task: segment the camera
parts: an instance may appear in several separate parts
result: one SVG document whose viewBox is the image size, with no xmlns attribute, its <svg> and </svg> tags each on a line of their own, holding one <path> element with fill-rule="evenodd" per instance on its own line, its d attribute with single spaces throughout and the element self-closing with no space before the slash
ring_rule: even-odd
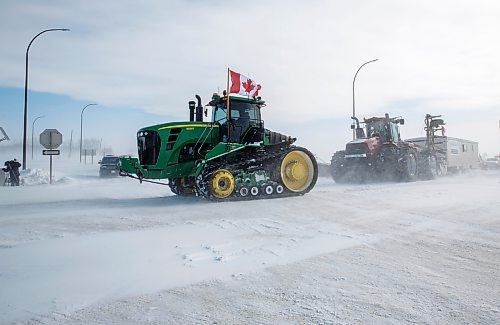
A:
<svg viewBox="0 0 500 325">
<path fill-rule="evenodd" d="M 9 161 L 5 161 L 4 164 L 5 167 L 1 169 L 3 170 L 1 171 L 8 172 L 14 169 L 14 170 L 19 167 L 20 164 L 15 160 L 11 160 Z"/>
<path fill-rule="evenodd" d="M 4 184 L 5 187 L 8 183 L 12 186 L 19 186 L 20 177 L 19 168 L 22 165 L 14 159 L 13 160 L 7 161 L 4 162 L 4 168 L 2 168 L 2 172 L 9 173 L 5 179 Z"/>
<path fill-rule="evenodd" d="M 15 162 L 11 160 L 12 161 L 6 161 L 5 160 L 4 165 L 6 167 L 2 168 L 2 171 L 7 172 L 9 172 L 13 163 Z"/>
</svg>

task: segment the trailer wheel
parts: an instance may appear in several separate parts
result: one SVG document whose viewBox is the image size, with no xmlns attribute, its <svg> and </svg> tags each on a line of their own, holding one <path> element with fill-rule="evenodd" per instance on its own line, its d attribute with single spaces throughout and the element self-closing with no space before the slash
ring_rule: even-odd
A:
<svg viewBox="0 0 500 325">
<path fill-rule="evenodd" d="M 441 176 L 445 176 L 447 173 L 447 166 L 446 162 L 442 161 L 439 161 L 438 164 L 438 171 L 437 169 L 438 174 L 436 175 Z"/>
<path fill-rule="evenodd" d="M 435 155 L 429 155 L 426 159 L 424 167 L 423 172 L 422 178 L 425 179 L 430 180 L 435 179 L 438 173 L 438 168 L 439 168 L 437 160 Z"/>
</svg>

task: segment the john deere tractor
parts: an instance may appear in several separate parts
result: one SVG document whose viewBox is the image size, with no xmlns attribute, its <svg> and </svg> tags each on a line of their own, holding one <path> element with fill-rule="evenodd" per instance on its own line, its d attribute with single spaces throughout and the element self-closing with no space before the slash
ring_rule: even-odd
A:
<svg viewBox="0 0 500 325">
<path fill-rule="evenodd" d="M 197 102 L 189 101 L 190 120 L 186 122 L 174 122 L 145 127 L 137 132 L 138 158 L 125 157 L 120 160 L 121 175 L 137 178 L 142 182 L 160 179 L 168 179 L 168 184 L 173 193 L 182 196 L 198 196 L 217 201 L 237 198 L 244 199 L 302 195 L 310 191 L 315 185 L 318 175 L 317 163 L 314 157 L 307 149 L 293 145 L 296 139 L 264 128 L 264 123 L 261 118 L 261 110 L 266 104 L 261 98 L 231 97 L 214 94 L 208 105 L 212 107 L 212 118 L 210 122 L 203 122 L 203 114 L 207 115 L 207 110 L 202 106 L 200 97 L 196 94 Z"/>
<path fill-rule="evenodd" d="M 437 160 L 432 150 L 424 150 L 413 143 L 401 140 L 399 125 L 404 125 L 404 118 L 390 118 L 387 113 L 384 117 L 371 117 L 361 122 L 355 117 L 351 117 L 354 121 L 351 128 L 355 130 L 355 139 L 347 143 L 345 150 L 335 152 L 331 161 L 331 175 L 336 183 L 352 183 L 363 182 L 367 180 L 382 180 L 413 181 L 418 178 L 427 179 L 435 178 L 437 171 Z M 360 127 L 360 123 L 364 124 L 365 128 Z"/>
</svg>

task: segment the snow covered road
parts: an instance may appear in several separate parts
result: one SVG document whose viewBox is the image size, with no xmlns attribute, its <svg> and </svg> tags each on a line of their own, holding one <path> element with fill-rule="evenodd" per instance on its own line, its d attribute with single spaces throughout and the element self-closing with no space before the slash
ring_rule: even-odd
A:
<svg viewBox="0 0 500 325">
<path fill-rule="evenodd" d="M 399 184 L 390 183 L 340 186 L 327 179 L 322 179 L 311 193 L 303 197 L 242 202 L 212 203 L 196 198 L 181 198 L 171 195 L 169 188 L 122 179 L 101 180 L 94 177 L 65 177 L 55 184 L 0 189 L 0 320 L 4 323 L 15 322 L 129 324 L 142 323 L 403 323 L 498 323 L 500 319 L 499 295 L 500 285 L 500 174 L 493 172 L 477 172 L 433 181 Z"/>
</svg>

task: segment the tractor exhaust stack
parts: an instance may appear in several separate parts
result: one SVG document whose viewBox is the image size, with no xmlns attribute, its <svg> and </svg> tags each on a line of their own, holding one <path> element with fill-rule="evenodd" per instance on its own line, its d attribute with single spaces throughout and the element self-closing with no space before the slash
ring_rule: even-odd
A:
<svg viewBox="0 0 500 325">
<path fill-rule="evenodd" d="M 189 104 L 189 108 L 190 114 L 189 121 L 192 122 L 194 121 L 195 107 L 196 104 L 195 101 L 189 101 L 188 106 Z"/>
<path fill-rule="evenodd" d="M 199 95 L 195 95 L 196 99 L 197 99 L 196 114 L 196 121 L 201 122 L 203 122 L 203 107 L 201 103 L 201 98 Z"/>
</svg>

